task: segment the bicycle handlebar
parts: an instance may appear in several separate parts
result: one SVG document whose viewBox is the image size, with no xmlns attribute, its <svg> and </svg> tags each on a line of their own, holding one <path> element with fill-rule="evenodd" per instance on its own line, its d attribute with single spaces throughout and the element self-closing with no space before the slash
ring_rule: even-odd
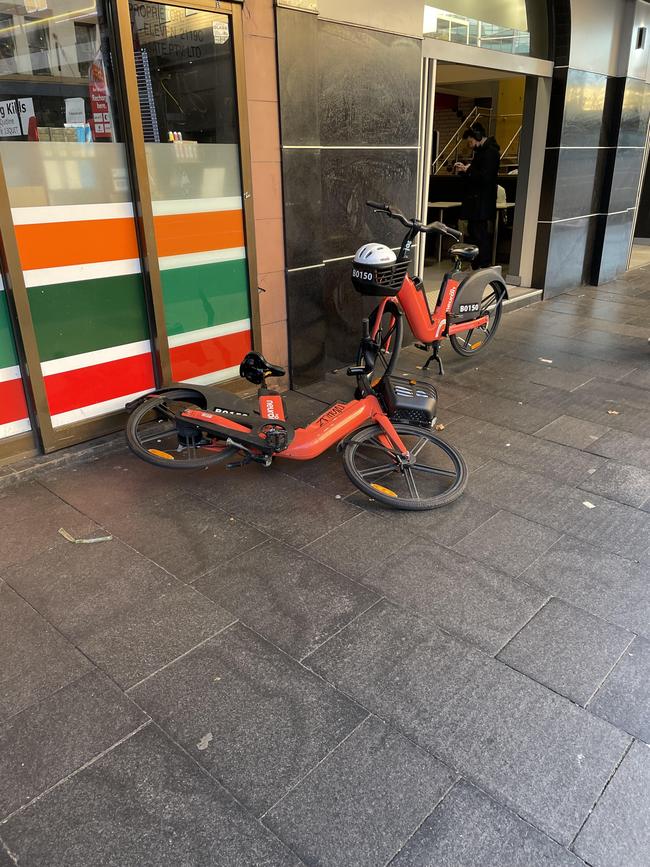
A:
<svg viewBox="0 0 650 867">
<path fill-rule="evenodd" d="M 391 218 L 398 220 L 405 227 L 425 233 L 434 232 L 440 234 L 446 235 L 458 241 L 462 241 L 464 235 L 457 230 L 451 228 L 439 221 L 435 221 L 430 224 L 424 224 L 415 219 L 408 220 L 400 210 L 388 204 L 383 204 L 369 200 L 365 204 L 375 211 L 384 213 Z"/>
</svg>

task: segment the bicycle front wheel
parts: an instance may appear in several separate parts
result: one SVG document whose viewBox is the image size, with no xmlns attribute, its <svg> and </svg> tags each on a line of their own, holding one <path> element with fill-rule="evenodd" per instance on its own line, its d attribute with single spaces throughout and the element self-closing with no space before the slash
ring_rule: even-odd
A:
<svg viewBox="0 0 650 867">
<path fill-rule="evenodd" d="M 370 335 L 378 346 L 378 352 L 370 379 L 372 386 L 376 386 L 383 377 L 392 373 L 397 362 L 401 348 L 403 333 L 403 321 L 401 312 L 394 302 L 388 301 L 384 307 L 381 316 L 379 316 L 379 306 L 369 316 Z M 357 359 L 357 365 L 362 366 L 364 362 L 363 354 L 360 350 Z"/>
<path fill-rule="evenodd" d="M 464 459 L 452 446 L 427 429 L 396 423 L 394 427 L 411 455 L 411 462 L 405 466 L 398 460 L 393 450 L 386 446 L 382 428 L 378 425 L 361 429 L 346 442 L 343 455 L 345 470 L 351 481 L 367 496 L 390 507 L 405 510 L 427 510 L 448 505 L 461 495 L 467 484 L 468 472 Z"/>
<path fill-rule="evenodd" d="M 450 335 L 450 342 L 454 350 L 459 354 L 466 357 L 472 356 L 483 349 L 493 337 L 500 323 L 505 293 L 502 286 L 491 283 L 486 287 L 477 318 L 488 315 L 488 323 L 478 328 Z"/>
</svg>

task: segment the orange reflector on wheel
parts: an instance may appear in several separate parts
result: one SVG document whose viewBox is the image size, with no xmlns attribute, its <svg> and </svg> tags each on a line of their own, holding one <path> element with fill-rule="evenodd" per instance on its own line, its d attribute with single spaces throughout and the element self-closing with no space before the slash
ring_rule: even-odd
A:
<svg viewBox="0 0 650 867">
<path fill-rule="evenodd" d="M 397 498 L 398 495 L 393 491 L 385 487 L 375 483 L 371 483 L 371 487 L 378 492 L 390 497 Z"/>
<path fill-rule="evenodd" d="M 482 345 L 482 341 L 478 341 L 470 345 L 470 349 L 474 350 L 481 346 Z"/>
<path fill-rule="evenodd" d="M 163 451 L 155 449 L 149 449 L 148 452 L 153 455 L 167 460 L 174 460 L 173 456 Z"/>
</svg>

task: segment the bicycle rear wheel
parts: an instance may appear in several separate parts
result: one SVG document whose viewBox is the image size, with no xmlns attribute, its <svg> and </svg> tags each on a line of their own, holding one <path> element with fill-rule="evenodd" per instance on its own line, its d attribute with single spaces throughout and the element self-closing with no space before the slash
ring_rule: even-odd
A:
<svg viewBox="0 0 650 867">
<path fill-rule="evenodd" d="M 239 449 L 225 445 L 225 441 L 215 441 L 191 423 L 184 425 L 177 422 L 174 415 L 186 408 L 197 408 L 198 405 L 184 396 L 175 399 L 173 392 L 165 395 L 149 398 L 132 412 L 127 422 L 126 435 L 129 447 L 138 457 L 156 466 L 168 469 L 194 469 L 208 467 L 233 458 Z"/>
<path fill-rule="evenodd" d="M 412 456 L 412 464 L 405 466 L 399 462 L 394 452 L 383 444 L 382 428 L 378 425 L 361 429 L 346 441 L 343 456 L 345 470 L 350 479 L 360 490 L 371 498 L 393 508 L 408 510 L 426 510 L 444 506 L 454 501 L 462 494 L 468 479 L 468 471 L 463 458 L 453 447 L 427 429 L 404 424 L 394 424 L 395 429 Z"/>
<path fill-rule="evenodd" d="M 381 317 L 378 316 L 380 307 L 376 307 L 369 317 L 370 334 L 378 345 L 379 348 L 372 373 L 369 379 L 374 387 L 384 376 L 392 373 L 397 362 L 402 345 L 403 329 L 403 321 L 401 312 L 394 302 L 388 301 L 384 307 Z M 357 365 L 362 366 L 364 362 L 363 354 L 360 349 L 357 358 Z"/>
<path fill-rule="evenodd" d="M 483 349 L 493 337 L 499 325 L 502 313 L 502 309 L 505 293 L 500 285 L 491 283 L 486 288 L 477 318 L 488 315 L 488 321 L 484 326 L 464 332 L 460 332 L 449 337 L 453 349 L 459 354 L 466 357 L 472 356 Z"/>
</svg>

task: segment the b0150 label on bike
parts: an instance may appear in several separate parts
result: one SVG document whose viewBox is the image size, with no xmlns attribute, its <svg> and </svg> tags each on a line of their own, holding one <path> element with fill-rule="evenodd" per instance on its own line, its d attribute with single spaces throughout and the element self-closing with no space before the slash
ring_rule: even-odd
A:
<svg viewBox="0 0 650 867">
<path fill-rule="evenodd" d="M 480 311 L 480 304 L 478 303 L 462 304 L 462 302 L 459 306 L 459 313 L 463 314 L 464 313 L 472 313 Z"/>
</svg>

